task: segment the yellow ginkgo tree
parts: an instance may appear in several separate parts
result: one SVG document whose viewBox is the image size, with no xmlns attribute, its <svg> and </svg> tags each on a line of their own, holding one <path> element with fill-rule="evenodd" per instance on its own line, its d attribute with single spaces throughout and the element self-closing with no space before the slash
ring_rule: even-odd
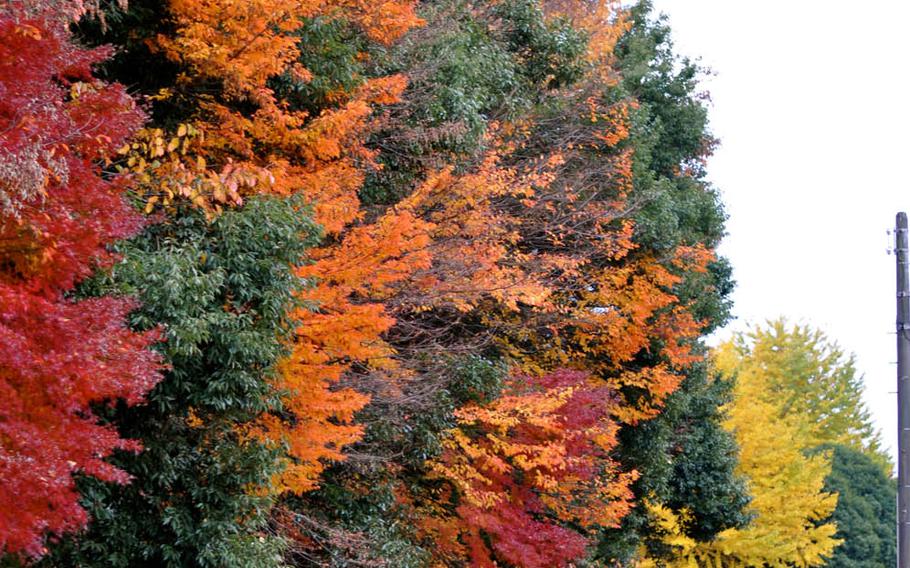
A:
<svg viewBox="0 0 910 568">
<path fill-rule="evenodd" d="M 715 362 L 718 371 L 736 378 L 734 399 L 727 409 L 726 428 L 733 432 L 740 447 L 738 472 L 747 478 L 753 499 L 750 506 L 754 518 L 746 527 L 724 530 L 712 542 L 697 542 L 686 535 L 686 511 L 673 511 L 658 503 L 647 504 L 662 543 L 671 551 L 672 559 L 664 563 L 645 558 L 640 564 L 641 568 L 663 565 L 673 568 L 691 568 L 704 566 L 714 568 L 812 567 L 823 566 L 839 542 L 834 536 L 837 528 L 833 522 L 826 522 L 836 507 L 837 495 L 824 492 L 824 481 L 831 468 L 828 454 L 809 452 L 813 446 L 812 428 L 802 416 L 793 414 L 781 418 L 781 401 L 772 388 L 770 378 L 761 366 L 746 364 L 732 342 L 721 345 L 716 351 Z"/>
</svg>

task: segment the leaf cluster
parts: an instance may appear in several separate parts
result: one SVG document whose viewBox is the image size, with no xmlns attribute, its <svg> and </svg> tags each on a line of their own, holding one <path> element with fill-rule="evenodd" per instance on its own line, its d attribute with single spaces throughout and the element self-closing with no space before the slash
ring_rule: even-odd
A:
<svg viewBox="0 0 910 568">
<path fill-rule="evenodd" d="M 150 393 L 147 405 L 131 409 L 118 406 L 106 416 L 123 434 L 142 440 L 144 451 L 138 455 L 119 455 L 114 461 L 134 478 L 127 487 L 84 480 L 81 499 L 94 520 L 88 533 L 58 549 L 46 565 L 59 566 L 98 562 L 111 566 L 275 566 L 280 558 L 280 541 L 266 531 L 268 516 L 274 498 L 268 488 L 271 476 L 279 471 L 280 447 L 258 441 L 248 430 L 261 414 L 281 411 L 280 393 L 273 385 L 278 360 L 289 352 L 286 343 L 293 326 L 287 315 L 296 302 L 294 294 L 304 285 L 291 269 L 320 234 L 298 200 L 251 199 L 243 209 L 227 212 L 210 222 L 201 211 L 188 209 L 166 223 L 158 223 L 119 247 L 123 260 L 110 272 L 86 286 L 83 293 L 126 292 L 138 295 L 143 305 L 130 318 L 137 329 L 163 325 L 165 340 L 158 346 L 170 368 L 162 382 Z"/>
</svg>

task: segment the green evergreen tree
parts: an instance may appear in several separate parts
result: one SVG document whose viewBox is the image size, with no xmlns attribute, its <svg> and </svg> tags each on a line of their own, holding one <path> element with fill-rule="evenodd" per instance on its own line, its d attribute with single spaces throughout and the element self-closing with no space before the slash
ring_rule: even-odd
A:
<svg viewBox="0 0 910 568">
<path fill-rule="evenodd" d="M 687 536 L 699 540 L 710 540 L 723 530 L 743 526 L 751 519 L 747 509 L 750 499 L 745 479 L 735 472 L 740 451 L 733 436 L 721 426 L 725 418 L 723 408 L 732 398 L 732 383 L 719 375 L 711 374 L 704 363 L 692 368 L 679 390 L 670 397 L 663 413 L 656 418 L 623 431 L 621 449 L 627 464 L 634 464 L 643 474 L 635 489 L 639 495 L 677 511 L 688 510 Z M 612 561 L 629 561 L 646 544 L 652 557 L 658 557 L 668 552 L 653 532 L 653 524 L 647 511 L 643 508 L 629 513 L 620 529 L 604 531 L 597 556 Z"/>
<path fill-rule="evenodd" d="M 896 508 L 896 485 L 894 479 L 889 478 L 883 473 L 879 464 L 869 456 L 850 447 L 839 445 L 831 445 L 820 448 L 832 451 L 832 470 L 826 481 L 825 491 L 838 493 L 838 503 L 833 515 L 837 528 L 836 538 L 843 540 L 826 565 L 830 568 L 890 568 L 896 565 L 896 537 L 895 530 Z"/>
<path fill-rule="evenodd" d="M 735 474 L 739 449 L 732 435 L 720 426 L 725 418 L 722 407 L 732 400 L 732 383 L 718 375 L 709 378 L 708 371 L 702 365 L 691 372 L 677 402 L 669 406 L 667 421 L 675 427 L 672 442 L 673 469 L 669 477 L 669 491 L 662 502 L 675 510 L 687 509 L 692 515 L 689 527 L 689 536 L 706 541 L 727 528 L 742 526 L 750 519 L 744 509 L 750 500 L 745 480 Z"/>
<path fill-rule="evenodd" d="M 726 214 L 718 192 L 706 179 L 705 162 L 717 143 L 709 130 L 706 94 L 699 90 L 699 81 L 708 71 L 675 52 L 671 37 L 671 29 L 663 16 L 655 17 L 650 0 L 642 0 L 630 9 L 632 26 L 616 46 L 616 58 L 622 80 L 617 96 L 634 98 L 639 104 L 632 116 L 633 128 L 630 142 L 635 151 L 633 164 L 634 190 L 642 206 L 635 214 L 637 243 L 659 252 L 680 245 L 702 243 L 709 247 L 716 247 L 725 233 Z M 729 263 L 721 257 L 710 268 L 710 272 L 701 278 L 689 278 L 681 291 L 681 297 L 696 302 L 695 314 L 709 322 L 707 333 L 724 325 L 729 319 L 730 300 L 733 284 Z"/>
<path fill-rule="evenodd" d="M 281 565 L 281 542 L 265 530 L 273 500 L 267 486 L 279 466 L 280 448 L 261 443 L 248 432 L 262 413 L 280 412 L 279 395 L 268 381 L 278 360 L 287 353 L 285 340 L 292 327 L 287 315 L 294 302 L 293 294 L 302 284 L 291 268 L 303 262 L 306 248 L 313 245 L 319 233 L 298 202 L 259 198 L 209 221 L 200 211 L 182 210 L 166 222 L 154 225 L 122 247 L 123 261 L 106 277 L 97 279 L 86 291 L 131 294 L 141 299 L 142 307 L 131 316 L 136 329 L 162 328 L 167 338 L 159 347 L 171 369 L 141 407 L 110 409 L 106 416 L 125 437 L 142 440 L 143 453 L 118 455 L 113 462 L 134 477 L 125 487 L 84 479 L 81 485 L 83 504 L 93 519 L 88 532 L 58 547 L 47 566 L 195 567 L 241 566 L 250 568 Z"/>
</svg>

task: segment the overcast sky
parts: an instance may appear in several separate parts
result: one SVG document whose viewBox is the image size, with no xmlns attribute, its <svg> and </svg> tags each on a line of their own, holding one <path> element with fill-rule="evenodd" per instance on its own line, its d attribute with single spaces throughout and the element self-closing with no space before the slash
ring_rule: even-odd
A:
<svg viewBox="0 0 910 568">
<path fill-rule="evenodd" d="M 732 261 L 738 286 L 734 295 L 736 320 L 721 336 L 748 323 L 781 316 L 819 327 L 857 356 L 859 370 L 865 374 L 867 404 L 891 450 L 896 446 L 894 299 L 894 257 L 885 254 L 896 211 L 910 209 L 908 138 L 910 134 L 910 97 L 907 90 L 910 6 L 908 0 L 791 0 L 787 2 L 744 2 L 725 0 L 655 0 L 655 8 L 669 16 L 678 53 L 700 58 L 716 74 L 704 83 L 712 98 L 711 128 L 722 144 L 709 164 L 710 180 L 721 190 L 729 215 L 728 236 L 720 251 Z"/>
</svg>

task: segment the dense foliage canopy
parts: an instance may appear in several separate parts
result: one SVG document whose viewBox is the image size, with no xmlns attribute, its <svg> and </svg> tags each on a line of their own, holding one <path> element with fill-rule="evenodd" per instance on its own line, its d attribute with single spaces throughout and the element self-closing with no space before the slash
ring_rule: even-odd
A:
<svg viewBox="0 0 910 568">
<path fill-rule="evenodd" d="M 813 330 L 776 325 L 725 345 L 712 360 L 703 338 L 729 320 L 730 264 L 716 254 L 726 218 L 718 193 L 706 179 L 706 162 L 714 147 L 699 66 L 675 53 L 668 26 L 645 1 L 625 7 L 611 0 L 96 0 L 9 0 L 0 4 L 0 534 L 1 562 L 54 566 L 226 566 L 523 567 L 673 565 L 820 566 L 844 539 L 885 558 L 880 527 L 850 521 L 862 507 L 879 507 L 888 465 L 860 402 L 852 361 Z M 866 467 L 840 450 L 848 445 L 877 463 L 876 474 L 848 480 L 839 472 Z"/>
</svg>

